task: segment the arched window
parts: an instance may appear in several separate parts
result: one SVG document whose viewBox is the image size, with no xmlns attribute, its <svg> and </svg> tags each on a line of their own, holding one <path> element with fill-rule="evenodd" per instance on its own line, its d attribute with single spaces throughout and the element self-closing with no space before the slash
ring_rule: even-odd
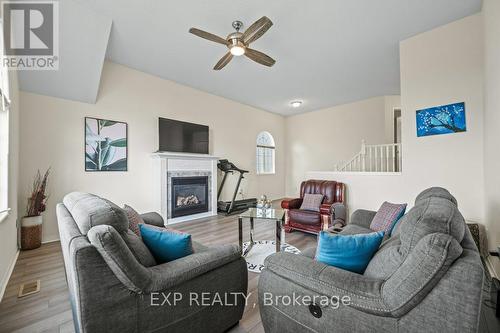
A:
<svg viewBox="0 0 500 333">
<path fill-rule="evenodd" d="M 256 154 L 256 166 L 257 174 L 275 174 L 275 144 L 274 140 L 272 136 L 269 132 L 262 132 L 257 136 L 256 145 L 257 143 Z"/>
</svg>

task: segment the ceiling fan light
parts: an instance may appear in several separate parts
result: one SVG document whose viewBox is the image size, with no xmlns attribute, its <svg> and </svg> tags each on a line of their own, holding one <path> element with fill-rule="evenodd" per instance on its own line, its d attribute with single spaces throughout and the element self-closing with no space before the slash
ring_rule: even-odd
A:
<svg viewBox="0 0 500 333">
<path fill-rule="evenodd" d="M 231 54 L 235 56 L 240 56 L 244 54 L 245 52 L 245 48 L 241 46 L 237 45 L 235 45 L 230 48 L 230 50 Z"/>
<path fill-rule="evenodd" d="M 293 108 L 297 108 L 301 106 L 302 105 L 302 101 L 293 101 L 290 103 Z"/>
</svg>

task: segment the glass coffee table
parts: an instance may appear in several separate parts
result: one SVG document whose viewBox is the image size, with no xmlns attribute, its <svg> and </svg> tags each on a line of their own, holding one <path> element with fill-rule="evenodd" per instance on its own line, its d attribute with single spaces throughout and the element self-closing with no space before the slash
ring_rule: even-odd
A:
<svg viewBox="0 0 500 333">
<path fill-rule="evenodd" d="M 283 229 L 284 221 L 284 210 L 280 209 L 274 209 L 270 208 L 266 209 L 260 208 L 251 208 L 246 211 L 240 214 L 238 219 L 239 233 L 239 245 L 242 251 L 242 255 L 245 256 L 249 253 L 253 246 L 256 242 L 254 239 L 254 220 L 258 219 L 265 220 L 271 223 L 275 223 L 275 234 L 276 252 L 281 252 L 281 244 L 285 242 L 284 227 Z M 250 240 L 249 245 L 243 253 L 243 223 L 244 219 L 248 219 L 250 223 Z"/>
</svg>

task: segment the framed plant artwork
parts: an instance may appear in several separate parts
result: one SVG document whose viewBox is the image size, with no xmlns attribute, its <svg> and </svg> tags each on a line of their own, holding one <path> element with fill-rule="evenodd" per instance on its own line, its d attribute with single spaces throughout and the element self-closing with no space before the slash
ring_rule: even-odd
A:
<svg viewBox="0 0 500 333">
<path fill-rule="evenodd" d="M 443 134 L 466 132 L 465 102 L 450 104 L 416 111 L 416 117 L 417 135 L 418 137 Z"/>
<path fill-rule="evenodd" d="M 128 145 L 128 127 L 127 123 L 116 121 L 87 117 L 85 117 L 85 171 L 127 171 Z"/>
</svg>

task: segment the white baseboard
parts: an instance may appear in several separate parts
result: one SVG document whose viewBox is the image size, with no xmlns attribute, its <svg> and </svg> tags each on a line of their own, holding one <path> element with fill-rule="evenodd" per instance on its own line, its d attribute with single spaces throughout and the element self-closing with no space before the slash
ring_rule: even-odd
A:
<svg viewBox="0 0 500 333">
<path fill-rule="evenodd" d="M 19 249 L 18 249 L 3 279 L 1 282 L 0 287 L 0 302 L 2 301 L 5 291 L 13 271 L 18 258 L 20 252 Z"/>
<path fill-rule="evenodd" d="M 50 243 L 55 242 L 57 242 L 61 240 L 58 238 L 55 239 L 47 240 L 42 241 L 42 244 Z"/>
</svg>

